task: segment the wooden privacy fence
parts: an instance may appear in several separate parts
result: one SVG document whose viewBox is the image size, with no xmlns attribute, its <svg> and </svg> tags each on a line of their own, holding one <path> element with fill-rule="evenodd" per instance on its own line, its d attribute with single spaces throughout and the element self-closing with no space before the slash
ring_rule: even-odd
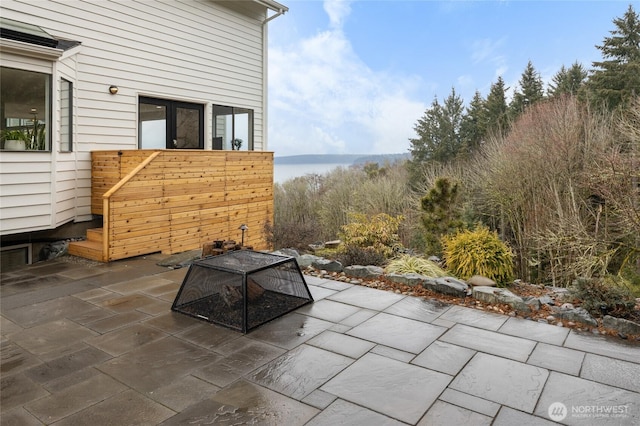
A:
<svg viewBox="0 0 640 426">
<path fill-rule="evenodd" d="M 239 228 L 243 223 L 248 226 L 245 236 L 245 245 L 252 245 L 256 250 L 269 249 L 264 232 L 265 223 L 273 221 L 273 153 L 258 151 L 146 150 L 92 151 L 92 213 L 103 216 L 102 245 L 102 261 L 108 261 L 157 252 L 172 254 L 199 248 L 206 242 L 231 239 L 240 241 L 242 232 Z"/>
</svg>

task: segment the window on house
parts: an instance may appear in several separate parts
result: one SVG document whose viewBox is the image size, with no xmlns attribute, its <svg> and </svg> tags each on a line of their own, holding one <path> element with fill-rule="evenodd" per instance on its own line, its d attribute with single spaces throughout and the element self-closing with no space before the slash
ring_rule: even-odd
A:
<svg viewBox="0 0 640 426">
<path fill-rule="evenodd" d="M 254 150 L 253 137 L 253 110 L 242 108 L 214 105 L 213 108 L 213 149 L 238 150 Z"/>
<path fill-rule="evenodd" d="M 139 148 L 144 149 L 204 149 L 204 105 L 162 99 L 139 97 Z"/>
<path fill-rule="evenodd" d="M 19 150 L 48 151 L 50 147 L 50 129 L 51 101 L 50 86 L 51 76 L 47 74 L 4 67 L 0 67 L 0 133 L 3 150 Z"/>
<path fill-rule="evenodd" d="M 73 86 L 71 82 L 61 78 L 60 95 L 60 116 L 61 120 L 60 135 L 60 151 L 65 152 L 71 152 L 73 149 L 72 130 L 73 126 L 72 117 L 72 111 L 73 107 L 72 100 Z"/>
</svg>

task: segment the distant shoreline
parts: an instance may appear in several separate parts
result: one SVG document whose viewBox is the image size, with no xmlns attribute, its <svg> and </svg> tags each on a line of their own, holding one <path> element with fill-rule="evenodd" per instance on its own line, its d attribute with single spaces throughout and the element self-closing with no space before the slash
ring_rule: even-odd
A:
<svg viewBox="0 0 640 426">
<path fill-rule="evenodd" d="M 364 164 L 369 162 L 382 163 L 408 159 L 411 157 L 408 152 L 403 154 L 382 154 L 378 155 L 356 154 L 313 154 L 286 156 L 274 156 L 274 164 L 278 165 L 295 164 Z"/>
</svg>

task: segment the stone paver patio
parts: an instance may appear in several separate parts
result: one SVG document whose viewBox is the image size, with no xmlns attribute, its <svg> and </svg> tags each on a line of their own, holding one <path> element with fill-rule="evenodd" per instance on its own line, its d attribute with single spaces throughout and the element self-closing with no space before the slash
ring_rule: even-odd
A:
<svg viewBox="0 0 640 426">
<path fill-rule="evenodd" d="M 156 265 L 164 256 L 154 255 L 99 265 L 57 259 L 1 274 L 1 425 L 151 425 L 196 424 L 325 425 L 549 425 L 557 422 L 570 425 L 640 425 L 640 343 L 581 333 L 564 328 L 313 277 L 305 277 L 315 301 L 246 335 L 169 311 L 187 269 L 170 269 Z"/>
</svg>

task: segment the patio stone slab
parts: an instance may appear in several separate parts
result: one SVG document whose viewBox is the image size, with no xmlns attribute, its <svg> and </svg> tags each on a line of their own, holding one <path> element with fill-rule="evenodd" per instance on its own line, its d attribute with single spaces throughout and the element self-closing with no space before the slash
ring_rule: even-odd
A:
<svg viewBox="0 0 640 426">
<path fill-rule="evenodd" d="M 634 362 L 638 362 L 640 358 L 640 345 L 633 342 L 626 342 L 622 340 L 611 337 L 578 332 L 572 330 L 566 340 L 564 346 L 570 348 L 623 360 Z"/>
<path fill-rule="evenodd" d="M 139 324 L 134 324 L 127 327 L 118 329 L 102 335 L 89 338 L 85 340 L 85 342 L 113 356 L 117 356 L 167 336 L 168 335 L 157 329 Z"/>
<path fill-rule="evenodd" d="M 506 322 L 509 317 L 508 316 L 491 313 L 460 306 L 453 306 L 437 318 L 441 320 L 446 320 L 488 330 L 497 330 Z"/>
<path fill-rule="evenodd" d="M 202 321 L 199 321 L 198 325 L 189 328 L 183 332 L 174 334 L 174 336 L 192 343 L 207 349 L 213 350 L 217 347 L 240 337 L 240 333 L 227 328 Z"/>
<path fill-rule="evenodd" d="M 234 352 L 230 353 L 217 361 L 204 368 L 194 372 L 193 375 L 221 387 L 225 386 L 280 356 L 285 352 L 285 350 L 259 341 L 251 341 Z"/>
<path fill-rule="evenodd" d="M 50 424 L 99 402 L 104 400 L 117 393 L 126 390 L 126 386 L 103 374 L 99 374 L 89 379 L 74 386 L 69 387 L 61 391 L 25 405 L 28 411 L 45 424 Z"/>
<path fill-rule="evenodd" d="M 349 284 L 349 283 L 332 280 L 324 280 L 318 284 L 318 286 L 333 290 L 340 291 L 345 290 L 354 286 L 353 284 Z M 304 278 L 307 279 L 309 278 Z"/>
<path fill-rule="evenodd" d="M 156 328 L 168 334 L 174 334 L 182 332 L 191 327 L 201 325 L 202 321 L 189 316 L 171 311 L 166 313 L 149 319 L 144 320 L 143 324 Z"/>
<path fill-rule="evenodd" d="M 493 418 L 438 400 L 433 405 L 417 425 L 420 426 L 444 426 L 457 425 L 480 426 L 490 426 Z"/>
<path fill-rule="evenodd" d="M 403 351 L 397 349 L 382 345 L 377 345 L 369 352 L 371 353 L 383 356 L 388 358 L 406 363 L 408 363 L 415 358 L 415 354 Z"/>
<path fill-rule="evenodd" d="M 171 280 L 160 278 L 156 276 L 147 276 L 106 286 L 104 288 L 124 295 L 142 291 L 165 285 L 170 284 L 175 284 Z"/>
<path fill-rule="evenodd" d="M 451 376 L 404 363 L 374 354 L 366 354 L 323 386 L 321 390 L 334 394 L 343 399 L 376 411 L 393 418 L 412 424 L 416 423 L 447 386 L 451 380 Z"/>
<path fill-rule="evenodd" d="M 383 313 L 381 313 L 368 320 L 348 331 L 347 334 L 356 337 L 367 340 L 415 354 L 419 353 L 446 331 L 445 328 L 414 320 Z"/>
<path fill-rule="evenodd" d="M 354 286 L 328 297 L 328 299 L 361 307 L 374 310 L 381 311 L 407 296 L 399 295 L 391 292 L 359 286 Z"/>
<path fill-rule="evenodd" d="M 87 347 L 76 352 L 54 359 L 36 367 L 30 369 L 25 372 L 26 376 L 39 383 L 46 383 L 76 372 L 82 369 L 105 361 L 111 358 L 109 354 L 92 347 Z"/>
<path fill-rule="evenodd" d="M 566 418 L 561 421 L 565 424 L 574 425 L 596 424 L 601 425 L 619 425 L 623 424 L 634 425 L 640 424 L 640 394 L 577 377 L 555 372 L 551 372 L 547 383 L 538 403 L 534 414 L 545 419 L 550 419 L 548 411 L 550 406 L 557 402 L 564 404 L 568 413 Z M 610 414 L 602 410 L 606 410 L 610 413 L 615 408 L 619 414 Z M 598 409 L 601 413 L 592 413 Z"/>
<path fill-rule="evenodd" d="M 318 301 L 333 295 L 337 293 L 337 291 L 335 290 L 330 289 L 313 285 L 309 285 L 308 288 L 314 300 L 314 301 Z"/>
<path fill-rule="evenodd" d="M 352 315 L 346 318 L 340 322 L 340 325 L 346 326 L 350 328 L 358 325 L 378 314 L 378 312 L 373 310 L 365 309 L 360 309 L 359 311 Z"/>
<path fill-rule="evenodd" d="M 268 426 L 295 425 L 303 425 L 320 411 L 317 409 L 255 384 L 241 380 L 220 391 L 208 399 L 189 407 L 180 413 L 162 423 L 163 426 L 172 425 L 198 424 L 205 425 L 245 425 L 264 425 Z"/>
<path fill-rule="evenodd" d="M 336 396 L 323 391 L 318 389 L 316 389 L 300 401 L 306 404 L 310 405 L 316 408 L 323 410 L 326 408 L 338 398 Z"/>
<path fill-rule="evenodd" d="M 343 334 L 327 330 L 307 342 L 307 344 L 314 346 L 342 355 L 352 358 L 358 358 L 373 348 L 375 344 L 370 342 Z"/>
<path fill-rule="evenodd" d="M 532 413 L 544 386 L 549 373 L 545 369 L 482 353 L 478 353 L 456 377 L 451 384 L 450 388 L 530 413 Z"/>
<path fill-rule="evenodd" d="M 247 377 L 253 381 L 268 388 L 293 398 L 300 400 L 325 383 L 352 363 L 353 359 L 311 346 L 301 344 L 301 346 L 275 359 Z"/>
<path fill-rule="evenodd" d="M 137 323 L 146 318 L 150 318 L 150 316 L 141 312 L 135 311 L 127 311 L 129 312 L 117 313 L 114 312 L 112 316 L 86 324 L 85 326 L 101 334 L 107 333 L 113 330 Z"/>
<path fill-rule="evenodd" d="M 391 314 L 425 322 L 430 322 L 436 319 L 443 313 L 450 308 L 450 305 L 434 300 L 426 300 L 422 298 L 412 297 L 408 297 L 401 300 L 384 310 L 385 313 Z"/>
<path fill-rule="evenodd" d="M 65 426 L 106 425 L 155 425 L 175 414 L 175 412 L 132 390 L 127 391 L 117 394 L 109 398 L 61 420 L 54 425 L 58 426 Z"/>
<path fill-rule="evenodd" d="M 137 309 L 154 302 L 154 299 L 145 295 L 134 293 L 127 295 L 113 298 L 105 300 L 101 302 L 101 306 L 112 310 L 118 312 L 122 312 L 131 311 Z"/>
<path fill-rule="evenodd" d="M 0 344 L 0 372 L 2 376 L 19 372 L 41 364 L 43 362 L 18 345 L 11 341 L 2 341 Z"/>
<path fill-rule="evenodd" d="M 36 325 L 73 316 L 77 318 L 88 311 L 97 310 L 97 308 L 91 304 L 69 296 L 43 302 L 8 310 L 3 310 L 3 315 L 20 326 L 26 328 L 32 327 Z"/>
<path fill-rule="evenodd" d="M 449 388 L 447 388 L 439 397 L 440 400 L 465 408 L 478 413 L 493 417 L 497 414 L 501 406 L 494 402 Z"/>
<path fill-rule="evenodd" d="M 363 425 L 388 426 L 401 426 L 405 424 L 398 421 L 360 406 L 356 405 L 344 400 L 338 399 L 304 426 L 310 426 Z"/>
<path fill-rule="evenodd" d="M 447 331 L 439 340 L 476 350 L 520 361 L 525 362 L 536 345 L 534 341 L 522 339 L 522 338 L 505 335 L 491 331 L 476 328 L 464 325 L 458 324 Z"/>
<path fill-rule="evenodd" d="M 640 364 L 623 361 L 597 355 L 590 354 L 586 354 L 580 375 L 580 377 L 621 388 L 640 393 Z M 640 358 L 635 361 L 640 362 Z"/>
<path fill-rule="evenodd" d="M 222 388 L 190 375 L 181 378 L 174 382 L 166 386 L 157 389 L 148 395 L 149 397 L 171 409 L 177 412 L 181 411 L 198 402 L 209 398 Z"/>
<path fill-rule="evenodd" d="M 22 330 L 23 328 L 7 318 L 3 316 L 0 316 L 0 335 L 4 336 L 13 333 L 17 332 Z"/>
<path fill-rule="evenodd" d="M 135 389 L 142 392 L 149 392 L 172 383 L 177 379 L 220 359 L 219 355 L 210 352 L 191 344 L 172 337 L 168 337 L 148 344 L 98 366 L 96 368 Z"/>
<path fill-rule="evenodd" d="M 337 323 L 354 314 L 361 309 L 355 306 L 324 299 L 302 307 L 296 310 L 297 313 L 308 315 L 317 318 Z"/>
<path fill-rule="evenodd" d="M 312 338 L 331 327 L 333 323 L 304 315 L 292 313 L 263 325 L 249 334 L 251 338 L 263 341 L 285 349 L 292 349 Z"/>
<path fill-rule="evenodd" d="M 12 410 L 0 412 L 0 424 L 8 426 L 42 426 L 42 423 L 33 416 L 22 407 L 19 407 Z"/>
<path fill-rule="evenodd" d="M 477 351 L 452 344 L 436 340 L 415 358 L 410 363 L 452 375 L 456 375 L 472 357 Z"/>
<path fill-rule="evenodd" d="M 21 373 L 5 376 L 4 374 L 0 379 L 0 407 L 3 412 L 15 407 L 20 406 L 34 400 L 47 396 L 49 393 L 40 385 L 36 383 Z"/>
<path fill-rule="evenodd" d="M 493 426 L 512 426 L 516 425 L 525 426 L 556 426 L 558 423 L 548 420 L 504 406 L 500 410 L 494 421 Z"/>
<path fill-rule="evenodd" d="M 569 333 L 571 329 L 519 318 L 510 318 L 499 328 L 499 332 L 510 335 L 555 345 L 562 345 Z"/>
<path fill-rule="evenodd" d="M 40 356 L 48 353 L 67 349 L 73 342 L 80 342 L 84 339 L 96 335 L 96 333 L 69 320 L 58 320 L 39 325 L 14 334 L 9 335 L 9 338 L 33 354 Z"/>
<path fill-rule="evenodd" d="M 586 353 L 570 349 L 543 343 L 539 343 L 535 348 L 527 362 L 529 364 L 556 371 L 577 376 L 579 373 Z"/>
</svg>

